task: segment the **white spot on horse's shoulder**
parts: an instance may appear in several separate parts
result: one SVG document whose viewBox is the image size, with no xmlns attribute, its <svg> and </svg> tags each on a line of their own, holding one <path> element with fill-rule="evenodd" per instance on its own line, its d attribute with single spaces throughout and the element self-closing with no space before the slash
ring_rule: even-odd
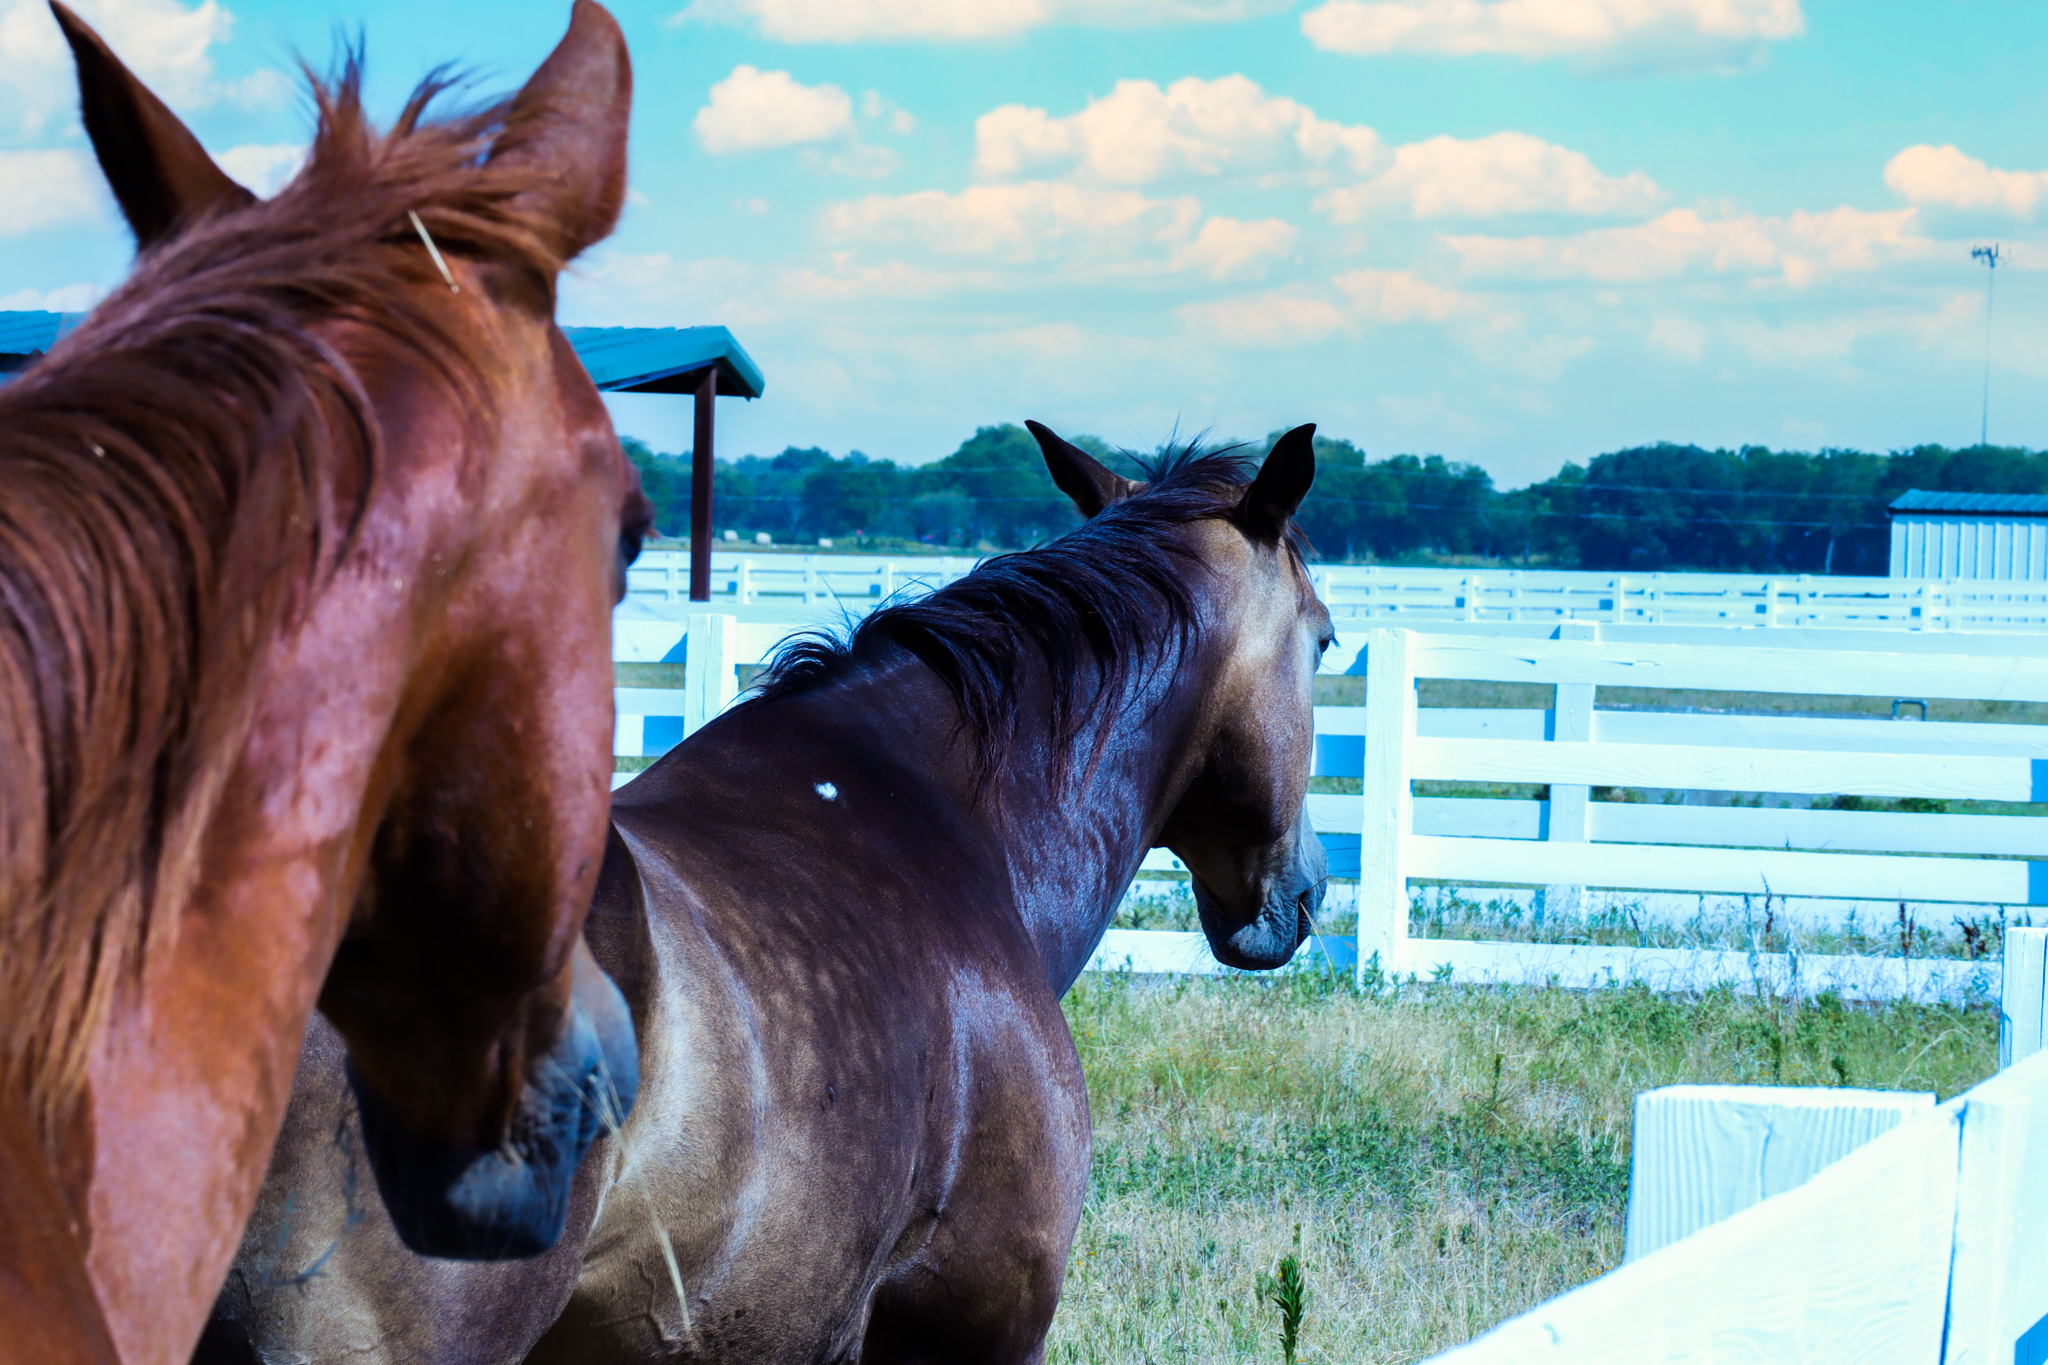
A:
<svg viewBox="0 0 2048 1365">
<path fill-rule="evenodd" d="M 819 796 L 828 801 L 836 800 L 838 796 L 838 789 L 832 782 L 820 782 L 815 785 L 815 789 Z"/>
</svg>

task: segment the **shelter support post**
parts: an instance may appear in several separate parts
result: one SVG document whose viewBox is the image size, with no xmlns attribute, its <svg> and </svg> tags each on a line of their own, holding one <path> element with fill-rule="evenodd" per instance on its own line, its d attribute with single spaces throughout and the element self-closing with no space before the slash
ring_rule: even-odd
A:
<svg viewBox="0 0 2048 1365">
<path fill-rule="evenodd" d="M 689 599 L 693 602 L 709 602 L 711 594 L 712 517 L 714 464 L 714 418 L 718 373 L 717 366 L 707 366 L 700 374 L 695 392 L 694 433 L 692 457 L 690 569 Z"/>
</svg>

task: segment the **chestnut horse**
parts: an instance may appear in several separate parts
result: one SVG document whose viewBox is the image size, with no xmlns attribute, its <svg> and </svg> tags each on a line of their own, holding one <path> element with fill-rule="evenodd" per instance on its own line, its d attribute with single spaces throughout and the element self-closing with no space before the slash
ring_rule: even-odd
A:
<svg viewBox="0 0 2048 1365">
<path fill-rule="evenodd" d="M 316 1003 L 346 1041 L 371 1169 L 407 1242 L 440 1255 L 530 1254 L 558 1237 L 574 1168 L 595 1131 L 583 1091 L 604 1073 L 631 1086 L 636 1059 L 626 1007 L 579 938 L 605 847 L 612 732 L 609 615 L 649 513 L 594 387 L 552 321 L 557 272 L 613 224 L 623 197 L 630 72 L 619 29 L 599 6 L 578 0 L 567 37 L 516 98 L 483 113 L 429 122 L 425 87 L 386 135 L 367 124 L 355 69 L 314 90 L 320 120 L 305 170 L 276 198 L 260 202 L 221 172 L 190 133 L 73 14 L 53 5 L 78 64 L 85 126 L 141 250 L 132 276 L 52 352 L 0 391 L 0 1238 L 0 1361 L 185 1361 L 237 1248 L 283 1115 L 308 1018 Z"/>
<path fill-rule="evenodd" d="M 755 696 L 708 725 L 614 796 L 614 834 L 586 934 L 631 1001 L 642 1047 L 640 1103 L 622 1131 L 585 1161 L 569 1235 L 547 1256 L 518 1265 L 459 1265 L 412 1256 L 352 1194 L 354 1133 L 334 1042 L 316 1039 L 305 1055 L 285 1135 L 198 1362 L 815 1362 L 1024 1362 L 1040 1360 L 1085 1190 L 1091 1141 L 1083 1076 L 1059 1002 L 1094 950 L 1148 848 L 1164 843 L 1188 864 L 1211 950 L 1230 966 L 1271 969 L 1291 958 L 1322 896 L 1325 861 L 1303 812 L 1312 741 L 1311 678 L 1332 628 L 1303 568 L 1290 517 L 1314 476 L 1310 427 L 1283 436 L 1252 482 L 1236 456 L 1185 457 L 1133 485 L 1042 428 L 1034 428 L 1055 478 L 1090 520 L 1044 548 L 999 558 L 932 596 L 872 613 L 843 647 L 813 641 L 786 652 Z"/>
</svg>

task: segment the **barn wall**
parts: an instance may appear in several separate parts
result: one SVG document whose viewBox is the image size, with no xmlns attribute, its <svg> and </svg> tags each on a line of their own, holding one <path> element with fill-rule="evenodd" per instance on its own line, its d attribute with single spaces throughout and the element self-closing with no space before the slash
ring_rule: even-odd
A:
<svg viewBox="0 0 2048 1365">
<path fill-rule="evenodd" d="M 1898 513 L 1892 519 L 1890 566 L 1891 577 L 1926 578 L 1967 578 L 2048 581 L 2048 517 L 1992 517 Z"/>
</svg>

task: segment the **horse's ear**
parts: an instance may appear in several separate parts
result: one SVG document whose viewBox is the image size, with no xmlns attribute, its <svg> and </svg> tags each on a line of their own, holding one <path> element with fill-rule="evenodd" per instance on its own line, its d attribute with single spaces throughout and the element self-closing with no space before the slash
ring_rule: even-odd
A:
<svg viewBox="0 0 2048 1365">
<path fill-rule="evenodd" d="M 190 131 L 114 54 L 101 37 L 58 0 L 50 0 L 50 7 L 73 52 L 79 79 L 82 119 L 108 183 L 142 249 L 208 213 L 242 207 L 255 201 L 255 195 L 222 172 Z"/>
<path fill-rule="evenodd" d="M 1039 422 L 1027 420 L 1026 427 L 1037 441 L 1055 484 L 1069 497 L 1085 519 L 1093 517 L 1106 506 L 1129 495 L 1137 484 L 1116 474 L 1087 453 L 1063 439 Z"/>
<path fill-rule="evenodd" d="M 1314 424 L 1306 424 L 1284 433 L 1274 444 L 1255 479 L 1247 489 L 1240 505 L 1240 517 L 1249 533 L 1265 538 L 1278 538 L 1312 486 L 1315 473 Z"/>
<path fill-rule="evenodd" d="M 539 225 L 559 260 L 566 262 L 610 233 L 619 217 L 626 193 L 628 127 L 632 86 L 630 58 L 621 30 L 611 15 L 593 0 L 576 0 L 567 34 L 514 99 L 490 157 L 491 165 L 527 170 L 532 184 L 519 198 L 530 219 Z"/>
</svg>

